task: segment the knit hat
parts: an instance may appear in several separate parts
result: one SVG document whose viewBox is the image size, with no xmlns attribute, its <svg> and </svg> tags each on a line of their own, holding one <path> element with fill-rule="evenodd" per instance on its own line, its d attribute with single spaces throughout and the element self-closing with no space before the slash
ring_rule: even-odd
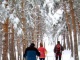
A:
<svg viewBox="0 0 80 60">
<path fill-rule="evenodd" d="M 33 47 L 36 45 L 33 43 L 32 42 L 30 46 Z"/>
</svg>

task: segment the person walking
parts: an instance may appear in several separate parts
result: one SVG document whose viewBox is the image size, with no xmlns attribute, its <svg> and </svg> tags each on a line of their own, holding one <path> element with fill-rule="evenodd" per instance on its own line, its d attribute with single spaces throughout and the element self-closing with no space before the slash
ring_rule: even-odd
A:
<svg viewBox="0 0 80 60">
<path fill-rule="evenodd" d="M 41 60 L 45 60 L 45 56 L 47 52 L 48 51 L 44 48 L 42 43 L 40 43 L 40 47 L 38 49 L 40 53 L 39 59 Z"/>
<path fill-rule="evenodd" d="M 31 45 L 25 49 L 25 52 L 23 56 L 25 59 L 26 60 L 37 60 L 36 56 L 40 56 L 40 53 L 36 47 L 35 49 L 35 44 L 33 43 L 31 43 Z"/>
<path fill-rule="evenodd" d="M 61 46 L 60 41 L 57 41 L 57 44 L 55 45 L 54 50 L 56 60 L 59 60 L 57 59 L 61 60 L 62 52 L 64 49 L 62 45 Z"/>
</svg>

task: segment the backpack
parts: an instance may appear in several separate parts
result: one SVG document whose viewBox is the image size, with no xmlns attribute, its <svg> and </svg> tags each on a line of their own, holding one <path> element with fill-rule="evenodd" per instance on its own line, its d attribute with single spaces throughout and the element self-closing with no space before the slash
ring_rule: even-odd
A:
<svg viewBox="0 0 80 60">
<path fill-rule="evenodd" d="M 61 51 L 61 46 L 62 45 L 58 44 L 56 46 L 56 53 L 60 53 Z"/>
</svg>

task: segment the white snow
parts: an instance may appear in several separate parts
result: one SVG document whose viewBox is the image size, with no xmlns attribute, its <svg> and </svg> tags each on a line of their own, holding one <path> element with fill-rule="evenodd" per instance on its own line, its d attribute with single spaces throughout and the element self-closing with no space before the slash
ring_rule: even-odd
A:
<svg viewBox="0 0 80 60">
<path fill-rule="evenodd" d="M 55 44 L 51 45 L 47 44 L 49 45 L 46 45 L 45 47 L 47 50 L 47 54 L 45 60 L 55 60 L 55 55 L 53 51 L 54 45 Z M 72 58 L 71 55 L 71 51 L 69 50 L 65 50 L 62 52 L 62 56 L 61 60 L 74 60 L 73 56 Z M 46 44 L 48 43 L 47 41 Z M 79 54 L 80 56 L 80 53 Z M 38 58 L 38 60 L 39 60 L 39 59 Z"/>
<path fill-rule="evenodd" d="M 55 45 L 55 43 L 54 41 L 51 45 L 49 42 L 50 42 L 47 36 L 46 35 L 43 41 L 45 42 L 45 47 L 47 51 L 47 54 L 45 60 L 55 60 L 55 55 L 53 50 Z M 71 55 L 71 50 L 64 50 L 62 53 L 62 58 L 60 59 L 65 60 L 74 60 L 73 56 L 72 58 Z M 79 51 L 79 55 L 80 57 L 80 53 Z M 59 40 L 60 42 L 60 37 Z"/>
<path fill-rule="evenodd" d="M 55 44 L 49 45 L 48 43 L 47 45 L 48 41 L 45 42 L 46 44 L 45 49 L 46 47 L 47 51 L 46 60 L 55 60 L 55 55 L 53 51 L 54 47 Z M 62 53 L 62 58 L 60 59 L 65 60 L 74 60 L 73 56 L 72 58 L 71 55 L 71 51 L 69 50 L 64 50 Z"/>
<path fill-rule="evenodd" d="M 63 16 L 62 15 L 63 11 L 60 9 L 59 8 L 53 16 L 51 13 L 51 9 L 53 8 L 53 4 L 54 4 L 53 0 L 45 0 L 45 3 L 43 7 L 47 4 L 49 7 L 49 14 L 47 15 L 51 18 L 48 20 L 52 19 L 53 20 L 53 24 L 54 24 L 60 19 L 58 18 Z M 55 43 L 49 44 L 51 40 L 52 39 L 45 38 L 44 40 L 46 44 L 45 43 L 45 47 L 47 50 L 46 60 L 55 60 L 55 55 L 53 51 Z M 62 60 L 74 60 L 73 56 L 72 58 L 71 55 L 71 51 L 69 50 L 64 50 L 62 53 Z M 11 14 L 9 18 L 13 21 L 14 24 L 14 28 L 17 28 L 17 24 L 20 22 L 18 18 L 13 15 L 15 14 Z M 4 0 L 3 4 L 2 2 L 2 7 L 6 8 L 5 7 L 5 3 L 6 4 L 8 3 Z M 21 28 L 18 32 L 18 35 L 21 34 L 21 30 L 22 32 Z M 8 5 L 7 9 L 10 10 L 10 7 Z M 80 48 L 79 50 L 79 57 L 80 55 Z M 56 0 L 54 1 L 58 1 L 60 0 Z M 53 3 L 52 4 L 52 2 L 53 2 Z M 4 39 L 4 38 L 3 37 L 3 39 Z M 17 52 L 16 53 L 17 55 Z"/>
</svg>

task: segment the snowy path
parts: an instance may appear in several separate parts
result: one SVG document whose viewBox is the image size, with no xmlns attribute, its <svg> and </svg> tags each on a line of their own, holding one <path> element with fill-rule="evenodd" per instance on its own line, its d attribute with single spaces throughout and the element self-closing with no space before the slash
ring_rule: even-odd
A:
<svg viewBox="0 0 80 60">
<path fill-rule="evenodd" d="M 72 60 L 74 59 L 70 57 L 70 51 L 68 50 L 64 50 L 62 54 L 62 60 Z M 46 58 L 46 60 L 55 60 L 55 56 L 53 52 L 51 51 L 52 52 L 48 51 Z"/>
<path fill-rule="evenodd" d="M 46 48 L 47 50 L 47 54 L 45 60 L 55 60 L 55 55 L 53 51 L 54 45 L 50 45 L 49 47 L 49 44 Z M 71 54 L 71 51 L 69 50 L 64 50 L 62 53 L 62 59 L 60 60 L 74 60 L 74 58 L 72 58 L 70 54 Z M 79 51 L 79 60 L 80 60 L 80 49 Z M 38 60 L 39 60 L 39 59 L 38 58 Z"/>
<path fill-rule="evenodd" d="M 46 59 L 44 60 L 55 60 L 55 55 L 53 51 L 54 45 L 49 45 L 51 46 L 47 45 L 46 50 L 47 48 L 47 52 Z M 70 50 L 64 50 L 62 53 L 62 60 L 73 60 L 75 59 L 71 58 L 71 54 L 70 56 L 71 53 Z"/>
<path fill-rule="evenodd" d="M 53 51 L 55 45 L 54 44 L 54 43 L 51 45 L 48 44 L 48 41 L 46 41 L 45 47 L 47 51 L 47 54 L 45 60 L 55 60 L 55 55 Z M 73 59 L 75 58 L 71 57 L 71 51 L 69 50 L 64 50 L 62 53 L 62 59 L 60 60 L 75 60 Z M 78 49 L 79 56 L 79 60 L 80 60 L 80 45 L 79 47 L 79 51 Z"/>
</svg>

